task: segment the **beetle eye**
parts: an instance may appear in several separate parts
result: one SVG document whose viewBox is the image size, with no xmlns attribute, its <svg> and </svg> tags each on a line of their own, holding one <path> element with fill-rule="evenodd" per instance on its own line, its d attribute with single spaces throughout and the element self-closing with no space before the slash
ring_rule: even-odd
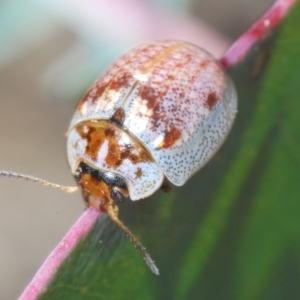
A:
<svg viewBox="0 0 300 300">
<path fill-rule="evenodd" d="M 117 203 L 120 203 L 124 201 L 125 200 L 125 196 L 120 192 L 117 190 L 113 189 L 110 194 L 111 198 Z"/>
<path fill-rule="evenodd" d="M 79 182 L 81 178 L 82 172 L 81 168 L 80 168 L 76 170 L 74 176 L 77 182 Z"/>
</svg>

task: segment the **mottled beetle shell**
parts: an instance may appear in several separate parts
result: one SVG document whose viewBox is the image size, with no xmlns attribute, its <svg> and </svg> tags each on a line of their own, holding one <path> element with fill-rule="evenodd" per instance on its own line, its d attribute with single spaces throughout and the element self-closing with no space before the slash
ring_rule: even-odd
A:
<svg viewBox="0 0 300 300">
<path fill-rule="evenodd" d="M 152 194 L 161 186 L 164 176 L 176 186 L 182 185 L 211 158 L 221 145 L 226 137 L 233 123 L 237 109 L 237 98 L 234 86 L 217 62 L 206 51 L 191 44 L 179 41 L 154 41 L 137 46 L 119 58 L 93 85 L 80 102 L 71 123 L 68 135 L 68 158 L 74 174 L 81 158 L 97 168 L 121 176 L 127 184 L 131 199 L 136 200 L 144 198 Z M 112 116 L 119 108 L 123 108 L 125 115 L 119 130 L 121 147 L 126 146 L 130 139 L 135 140 L 150 155 L 145 159 L 133 160 L 121 155 L 118 164 L 111 164 L 109 158 L 114 148 L 108 137 L 95 145 L 91 154 L 90 140 L 83 138 L 82 132 L 90 130 L 87 124 L 99 123 L 107 124 Z"/>
</svg>

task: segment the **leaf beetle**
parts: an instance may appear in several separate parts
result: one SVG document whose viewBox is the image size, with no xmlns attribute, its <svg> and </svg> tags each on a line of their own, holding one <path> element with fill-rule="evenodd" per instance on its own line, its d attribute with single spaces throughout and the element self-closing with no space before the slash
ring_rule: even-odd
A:
<svg viewBox="0 0 300 300">
<path fill-rule="evenodd" d="M 151 195 L 161 187 L 165 178 L 177 187 L 185 184 L 190 177 L 204 166 L 216 152 L 225 140 L 233 124 L 237 110 L 237 95 L 233 83 L 216 60 L 204 50 L 187 42 L 172 40 L 147 42 L 136 47 L 121 56 L 95 82 L 80 101 L 70 124 L 67 135 L 67 154 L 72 173 L 81 188 L 86 204 L 107 213 L 109 217 L 123 229 L 141 253 L 149 267 L 155 274 L 159 274 L 158 269 L 145 249 L 134 235 L 118 218 L 118 203 L 129 197 L 134 201 L 146 198 Z M 72 191 L 76 188 L 57 185 L 30 176 L 5 171 L 1 171 L 0 175 L 28 179 Z"/>
</svg>

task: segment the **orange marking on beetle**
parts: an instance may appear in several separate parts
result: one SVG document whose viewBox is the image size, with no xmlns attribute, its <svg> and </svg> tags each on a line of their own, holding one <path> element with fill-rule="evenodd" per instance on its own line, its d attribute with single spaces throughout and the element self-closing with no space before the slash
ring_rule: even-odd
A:
<svg viewBox="0 0 300 300">
<path fill-rule="evenodd" d="M 165 135 L 161 145 L 160 144 L 160 148 L 162 148 L 166 149 L 172 147 L 181 136 L 181 132 L 176 128 L 174 127 L 170 127 L 170 129 L 168 129 L 165 131 Z"/>
<path fill-rule="evenodd" d="M 82 130 L 77 129 L 78 133 L 80 134 L 82 138 L 87 140 L 86 153 L 89 156 L 95 161 L 97 160 L 98 153 L 104 141 L 102 136 L 97 132 L 95 128 L 88 126 L 88 130 L 87 131 L 82 128 L 79 128 Z"/>
<path fill-rule="evenodd" d="M 212 109 L 220 99 L 217 95 L 216 92 L 210 92 L 210 93 L 207 98 L 205 102 L 205 105 L 208 106 L 209 110 L 213 110 Z"/>
<path fill-rule="evenodd" d="M 93 206 L 98 209 L 100 209 L 100 204 L 109 201 L 109 196 L 111 191 L 111 187 L 101 180 L 95 178 L 90 175 L 85 173 L 86 174 L 82 174 L 82 176 L 79 182 L 80 185 L 83 189 L 83 194 L 84 198 L 88 205 L 91 205 L 90 201 L 89 196 L 92 195 L 96 198 L 100 200 L 99 201 L 96 206 L 94 204 Z"/>
<path fill-rule="evenodd" d="M 154 160 L 146 148 L 136 139 L 130 136 L 124 130 L 109 122 L 104 120 L 97 122 L 87 122 L 87 124 L 79 124 L 76 129 L 80 136 L 88 142 L 84 153 L 96 162 L 100 150 L 105 141 L 108 141 L 108 149 L 106 157 L 104 158 L 106 163 L 114 168 L 119 167 L 123 162 L 126 159 L 130 160 L 134 165 L 140 162 L 153 162 Z"/>
<path fill-rule="evenodd" d="M 135 171 L 136 179 L 137 179 L 141 178 L 143 174 L 143 172 L 141 168 L 138 168 L 136 172 Z"/>
<path fill-rule="evenodd" d="M 122 149 L 120 149 L 119 145 L 116 144 L 111 141 L 109 143 L 109 148 L 108 153 L 105 159 L 105 161 L 109 166 L 113 166 L 115 168 L 121 165 L 123 161 L 123 159 L 121 156 L 123 152 L 122 153 Z"/>
</svg>

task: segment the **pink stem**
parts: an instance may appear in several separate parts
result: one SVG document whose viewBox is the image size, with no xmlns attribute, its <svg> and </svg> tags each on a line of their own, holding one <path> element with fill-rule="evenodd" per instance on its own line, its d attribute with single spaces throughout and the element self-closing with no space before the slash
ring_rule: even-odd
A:
<svg viewBox="0 0 300 300">
<path fill-rule="evenodd" d="M 277 0 L 269 10 L 245 33 L 231 46 L 220 61 L 224 68 L 227 68 L 237 63 L 243 59 L 251 47 L 259 40 L 265 37 L 270 31 L 272 29 L 277 26 L 287 13 L 292 5 L 297 1 L 295 0 Z"/>
<path fill-rule="evenodd" d="M 92 208 L 88 208 L 78 220 L 67 233 L 62 240 L 51 253 L 37 272 L 32 280 L 19 298 L 19 300 L 34 300 L 45 291 L 47 286 L 55 274 L 56 271 L 65 259 L 75 247 L 83 236 L 89 232 L 93 226 L 100 214 L 100 213 Z"/>
</svg>

